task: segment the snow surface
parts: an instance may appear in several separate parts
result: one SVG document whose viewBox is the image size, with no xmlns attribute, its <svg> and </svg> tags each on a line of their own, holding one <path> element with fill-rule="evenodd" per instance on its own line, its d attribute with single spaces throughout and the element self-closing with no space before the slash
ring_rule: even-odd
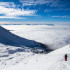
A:
<svg viewBox="0 0 70 70">
<path fill-rule="evenodd" d="M 14 65 L 19 63 L 23 61 L 30 56 L 34 54 L 31 52 L 30 49 L 27 48 L 27 49 L 25 48 L 26 51 L 27 51 L 27 52 L 24 52 L 24 48 L 21 47 L 9 46 L 7 45 L 0 44 L 0 70 L 6 67 L 12 66 L 11 65 Z M 29 51 L 29 52 L 28 52 Z"/>
<path fill-rule="evenodd" d="M 33 56 L 29 57 L 29 59 L 26 59 L 25 62 L 22 62 L 16 65 L 14 65 L 10 67 L 2 69 L 3 70 L 70 70 L 70 45 L 68 45 L 60 49 L 54 51 L 48 54 L 37 54 Z M 64 61 L 64 55 L 67 54 L 68 56 L 68 61 Z"/>
</svg>

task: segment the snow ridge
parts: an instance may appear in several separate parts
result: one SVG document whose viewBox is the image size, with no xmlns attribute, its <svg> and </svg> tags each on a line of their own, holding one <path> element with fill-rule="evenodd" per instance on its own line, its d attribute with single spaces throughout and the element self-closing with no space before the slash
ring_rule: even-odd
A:
<svg viewBox="0 0 70 70">
<path fill-rule="evenodd" d="M 0 43 L 7 45 L 21 47 L 23 47 L 34 48 L 32 49 L 36 48 L 40 49 L 45 50 L 47 46 L 44 45 L 35 41 L 26 39 L 18 36 L 14 34 L 13 34 L 8 30 L 7 30 L 4 28 L 0 26 Z M 48 51 L 49 51 L 48 47 L 47 50 Z"/>
</svg>

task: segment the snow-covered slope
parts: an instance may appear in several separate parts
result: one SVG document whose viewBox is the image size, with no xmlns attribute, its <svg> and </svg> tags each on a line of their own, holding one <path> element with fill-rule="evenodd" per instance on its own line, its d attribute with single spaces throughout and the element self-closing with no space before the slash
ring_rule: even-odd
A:
<svg viewBox="0 0 70 70">
<path fill-rule="evenodd" d="M 0 43 L 7 45 L 19 47 L 21 47 L 25 48 L 26 47 L 35 49 L 33 48 L 37 48 L 45 50 L 45 49 L 48 47 L 40 43 L 33 40 L 29 40 L 25 38 L 23 38 L 12 33 L 8 30 L 7 30 L 4 28 L 0 26 Z"/>
<path fill-rule="evenodd" d="M 23 62 L 20 63 L 16 65 L 14 65 L 10 67 L 2 69 L 3 70 L 70 70 L 70 46 L 68 45 L 60 49 L 54 51 L 48 54 L 37 54 L 30 57 Z M 68 61 L 64 61 L 64 55 L 67 54 L 68 56 Z"/>
<path fill-rule="evenodd" d="M 34 47 L 39 46 L 41 45 L 37 43 L 37 42 L 23 38 L 20 37 L 14 34 L 13 34 L 7 30 L 0 26 L 0 43 L 2 43 L 8 45 L 17 46 L 21 46 Z"/>
</svg>

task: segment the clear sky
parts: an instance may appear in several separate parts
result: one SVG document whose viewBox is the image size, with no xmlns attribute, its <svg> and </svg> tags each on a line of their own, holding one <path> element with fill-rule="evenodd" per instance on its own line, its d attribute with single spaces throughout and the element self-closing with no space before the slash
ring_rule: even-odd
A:
<svg viewBox="0 0 70 70">
<path fill-rule="evenodd" d="M 70 22 L 70 0 L 0 0 L 0 22 Z"/>
</svg>

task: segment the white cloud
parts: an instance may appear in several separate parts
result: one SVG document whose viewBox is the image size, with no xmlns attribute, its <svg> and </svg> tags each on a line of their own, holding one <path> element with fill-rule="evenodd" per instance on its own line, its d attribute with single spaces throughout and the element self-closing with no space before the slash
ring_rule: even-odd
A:
<svg viewBox="0 0 70 70">
<path fill-rule="evenodd" d="M 1 22 L 0 23 L 1 24 L 38 24 L 43 25 L 48 24 L 61 25 L 70 25 L 70 22 L 12 22 L 14 21 L 10 22 L 8 22 L 4 21 L 6 22 L 3 21 Z"/>
<path fill-rule="evenodd" d="M 7 2 L 8 3 L 3 2 L 5 3 L 1 2 L 0 3 L 0 14 L 5 14 L 2 16 L 0 16 L 0 18 L 15 18 L 15 19 L 19 17 L 17 16 L 31 16 L 36 12 L 32 10 L 28 10 L 20 9 L 19 8 L 17 9 L 15 8 L 15 4 L 13 2 L 12 4 Z M 10 6 L 10 4 L 11 4 L 11 5 Z"/>
<path fill-rule="evenodd" d="M 12 16 L 0 16 L 0 18 L 4 19 L 3 18 L 9 19 L 7 18 L 12 19 L 27 19 L 25 18 L 18 17 Z"/>
<path fill-rule="evenodd" d="M 70 16 L 53 16 L 51 17 L 62 18 L 70 18 Z"/>
<path fill-rule="evenodd" d="M 53 0 L 20 0 L 21 3 L 23 3 L 23 5 L 32 5 L 43 4 L 47 4 L 52 3 Z"/>
<path fill-rule="evenodd" d="M 50 12 L 61 11 L 70 11 L 70 9 L 66 8 L 62 8 L 56 9 L 47 9 L 47 8 L 43 11 L 46 12 Z"/>
<path fill-rule="evenodd" d="M 24 6 L 28 5 L 26 6 L 31 5 L 35 5 L 46 4 L 48 6 L 53 7 L 57 7 L 61 8 L 62 7 L 63 8 L 67 6 L 70 6 L 67 1 L 66 3 L 66 0 L 20 0 L 20 1 L 23 5 Z"/>
<path fill-rule="evenodd" d="M 15 7 L 14 3 L 12 2 L 0 2 L 0 6 L 8 7 Z M 12 6 L 10 6 L 10 5 L 11 5 Z"/>
</svg>

